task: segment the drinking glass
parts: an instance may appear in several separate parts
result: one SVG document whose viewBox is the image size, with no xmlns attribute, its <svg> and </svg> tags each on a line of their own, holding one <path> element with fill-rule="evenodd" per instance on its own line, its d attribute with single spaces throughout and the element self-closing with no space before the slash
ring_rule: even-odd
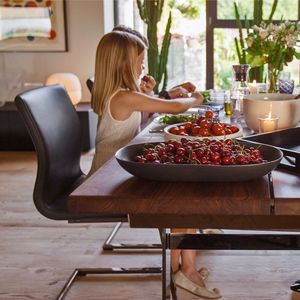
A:
<svg viewBox="0 0 300 300">
<path fill-rule="evenodd" d="M 278 79 L 278 88 L 280 93 L 288 94 L 292 94 L 294 89 L 294 80 L 288 79 Z"/>
</svg>

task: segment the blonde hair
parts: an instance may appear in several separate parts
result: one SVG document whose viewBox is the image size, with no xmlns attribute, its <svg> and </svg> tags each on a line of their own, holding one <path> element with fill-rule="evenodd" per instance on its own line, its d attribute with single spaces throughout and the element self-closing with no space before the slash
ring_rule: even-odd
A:
<svg viewBox="0 0 300 300">
<path fill-rule="evenodd" d="M 95 70 L 95 75 L 91 105 L 93 109 L 98 115 L 102 115 L 103 113 L 106 101 L 120 88 L 128 89 L 134 91 L 140 91 L 139 87 L 136 81 L 136 76 L 135 66 L 137 57 L 143 52 L 146 47 L 144 43 L 137 37 L 127 32 L 114 31 L 104 35 L 100 41 L 97 48 Z"/>
</svg>

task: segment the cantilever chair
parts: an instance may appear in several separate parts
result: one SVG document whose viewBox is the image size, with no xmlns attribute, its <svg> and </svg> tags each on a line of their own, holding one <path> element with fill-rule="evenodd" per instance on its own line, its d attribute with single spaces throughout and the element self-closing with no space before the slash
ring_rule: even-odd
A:
<svg viewBox="0 0 300 300">
<path fill-rule="evenodd" d="M 161 244 L 143 244 L 139 243 L 139 244 L 113 242 L 113 240 L 116 235 L 124 222 L 128 222 L 128 220 L 127 215 L 124 215 L 122 220 L 118 221 L 118 222 L 115 226 L 110 234 L 102 246 L 103 250 L 110 250 L 119 249 L 117 250 L 126 249 L 161 249 Z M 90 92 L 92 93 L 93 86 L 94 82 L 94 77 L 91 77 L 87 79 L 86 84 Z M 100 122 L 100 118 L 99 121 L 97 122 Z"/>
<path fill-rule="evenodd" d="M 80 167 L 80 123 L 76 112 L 63 86 L 59 85 L 53 85 L 28 91 L 16 96 L 15 102 L 18 109 L 31 137 L 37 153 L 38 165 L 37 175 L 34 188 L 33 199 L 35 205 L 38 211 L 43 215 L 48 218 L 56 220 L 64 220 L 70 223 L 84 223 L 117 222 L 127 220 L 127 216 L 121 215 L 93 214 L 76 214 L 72 213 L 67 210 L 67 199 L 69 194 L 84 181 L 85 176 Z M 91 274 L 152 273 L 161 273 L 161 268 L 98 268 L 94 269 L 76 269 L 62 290 L 57 299 L 63 299 L 76 277 Z"/>
</svg>

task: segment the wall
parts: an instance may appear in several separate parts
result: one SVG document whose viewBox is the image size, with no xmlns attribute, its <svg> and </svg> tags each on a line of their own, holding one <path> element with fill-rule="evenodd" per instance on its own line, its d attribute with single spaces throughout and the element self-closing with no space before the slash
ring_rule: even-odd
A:
<svg viewBox="0 0 300 300">
<path fill-rule="evenodd" d="M 82 101 L 90 101 L 90 94 L 86 87 L 85 80 L 93 74 L 96 49 L 98 42 L 104 32 L 111 30 L 113 22 L 112 0 L 67 0 L 66 3 L 68 39 L 69 48 L 68 52 L 55 53 L 55 52 L 18 53 L 14 52 L 0 53 L 0 72 L 5 76 L 6 80 L 10 79 L 8 83 L 3 80 L 0 81 L 1 97 L 13 99 L 16 89 L 12 92 L 8 84 L 18 78 L 24 82 L 30 82 L 35 83 L 40 82 L 44 82 L 49 75 L 56 72 L 70 72 L 76 74 L 80 79 L 83 90 L 83 94 Z"/>
</svg>

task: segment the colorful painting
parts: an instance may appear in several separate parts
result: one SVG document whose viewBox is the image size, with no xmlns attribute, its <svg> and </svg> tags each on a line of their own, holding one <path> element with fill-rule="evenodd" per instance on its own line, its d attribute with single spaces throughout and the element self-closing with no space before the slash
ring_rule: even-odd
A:
<svg viewBox="0 0 300 300">
<path fill-rule="evenodd" d="M 42 32 L 48 26 L 44 26 L 40 21 L 38 27 L 34 26 L 34 22 L 37 22 L 37 19 L 29 20 L 32 26 L 27 26 L 27 29 L 13 28 L 13 32 L 6 32 L 10 37 L 0 40 L 0 51 L 3 52 L 13 51 L 18 52 L 53 52 L 67 51 L 66 21 L 65 8 L 65 0 L 0 0 L 0 7 L 5 8 L 38 8 L 42 12 L 41 7 L 49 11 L 51 25 L 46 35 Z M 17 19 L 11 19 L 12 25 L 17 25 Z M 21 9 L 19 15 L 21 15 Z"/>
</svg>

